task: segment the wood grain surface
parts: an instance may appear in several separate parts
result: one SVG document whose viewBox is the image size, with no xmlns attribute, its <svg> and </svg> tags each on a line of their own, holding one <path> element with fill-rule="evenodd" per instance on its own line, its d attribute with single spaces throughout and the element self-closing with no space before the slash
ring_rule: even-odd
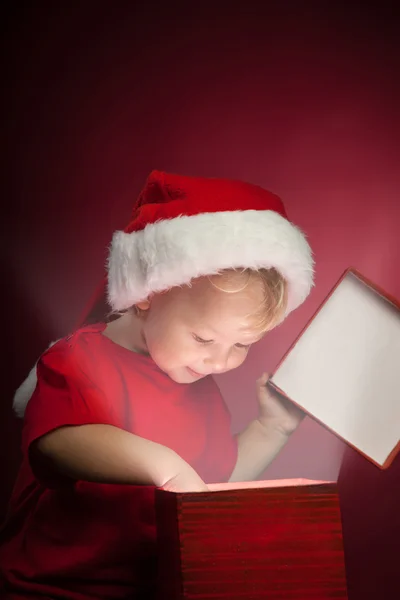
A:
<svg viewBox="0 0 400 600">
<path fill-rule="evenodd" d="M 317 485 L 239 490 L 207 493 L 179 494 L 156 490 L 156 506 L 159 537 L 159 567 L 158 598 L 168 600 L 210 599 L 217 600 L 261 599 L 280 600 L 347 599 L 340 513 L 336 484 L 329 483 Z"/>
</svg>

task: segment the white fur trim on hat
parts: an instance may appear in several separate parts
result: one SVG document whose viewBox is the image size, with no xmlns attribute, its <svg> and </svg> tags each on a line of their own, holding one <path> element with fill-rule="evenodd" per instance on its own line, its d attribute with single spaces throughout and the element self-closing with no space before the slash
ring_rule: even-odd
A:
<svg viewBox="0 0 400 600">
<path fill-rule="evenodd" d="M 149 297 L 152 293 L 159 292 L 188 283 L 194 278 L 218 273 L 221 269 L 236 268 L 250 268 L 255 269 L 275 267 L 288 281 L 288 305 L 287 314 L 300 305 L 308 295 L 313 284 L 313 260 L 311 250 L 303 232 L 275 211 L 244 210 L 227 212 L 205 213 L 193 216 L 182 216 L 150 224 L 140 231 L 129 233 L 118 231 L 113 236 L 108 263 L 108 296 L 111 307 L 115 310 L 123 310 Z"/>
<path fill-rule="evenodd" d="M 37 362 L 34 366 L 30 371 L 27 377 L 24 381 L 15 392 L 13 400 L 13 409 L 15 413 L 18 417 L 23 418 L 28 403 L 35 390 L 37 382 Z M 48 347 L 49 348 L 54 345 L 57 341 L 53 341 Z"/>
<path fill-rule="evenodd" d="M 13 408 L 16 415 L 21 418 L 23 417 L 29 400 L 31 397 L 36 387 L 37 381 L 37 374 L 36 370 L 37 366 L 36 363 L 29 373 L 29 374 L 25 380 L 16 391 L 14 396 L 13 403 Z"/>
</svg>

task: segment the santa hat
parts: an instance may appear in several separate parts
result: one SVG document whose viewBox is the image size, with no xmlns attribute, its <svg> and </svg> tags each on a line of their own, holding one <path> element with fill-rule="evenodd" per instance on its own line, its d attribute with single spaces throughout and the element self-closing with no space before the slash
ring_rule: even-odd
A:
<svg viewBox="0 0 400 600">
<path fill-rule="evenodd" d="M 283 203 L 278 196 L 256 185 L 232 180 L 183 176 L 152 171 L 133 208 L 131 220 L 125 230 L 114 232 L 108 260 L 108 301 L 115 311 L 126 309 L 155 293 L 188 283 L 193 279 L 202 276 L 216 274 L 224 269 L 239 268 L 257 269 L 274 267 L 286 279 L 288 286 L 288 299 L 287 314 L 300 305 L 308 295 L 313 283 L 313 260 L 311 250 L 303 233 L 288 220 Z"/>
</svg>

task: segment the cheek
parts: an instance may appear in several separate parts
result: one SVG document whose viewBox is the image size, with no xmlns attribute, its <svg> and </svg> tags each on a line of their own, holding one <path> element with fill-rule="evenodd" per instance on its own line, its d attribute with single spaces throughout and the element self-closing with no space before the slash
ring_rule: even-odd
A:
<svg viewBox="0 0 400 600">
<path fill-rule="evenodd" d="M 242 351 L 244 350 L 237 352 L 233 352 L 228 361 L 228 367 L 229 369 L 233 369 L 239 367 L 245 360 L 247 356 L 248 352 L 249 351 Z"/>
<path fill-rule="evenodd" d="M 165 327 L 149 327 L 144 329 L 145 336 L 148 350 L 154 361 L 160 366 L 172 366 L 176 363 L 181 363 L 186 364 L 186 361 L 192 360 L 196 350 L 188 339 L 173 327 L 169 327 L 167 323 Z"/>
<path fill-rule="evenodd" d="M 168 339 L 168 335 L 163 335 L 166 333 L 162 327 L 157 327 L 151 322 L 147 322 L 143 328 L 143 332 L 147 347 L 147 349 L 150 354 L 157 363 L 156 357 L 163 354 L 163 348 L 165 345 L 165 343 Z"/>
</svg>

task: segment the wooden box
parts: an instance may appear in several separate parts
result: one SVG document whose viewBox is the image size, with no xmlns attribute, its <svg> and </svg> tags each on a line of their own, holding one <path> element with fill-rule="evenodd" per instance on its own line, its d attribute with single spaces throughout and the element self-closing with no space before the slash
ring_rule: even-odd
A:
<svg viewBox="0 0 400 600">
<path fill-rule="evenodd" d="M 158 600 L 322 600 L 347 599 L 340 513 L 336 484 L 328 482 L 316 482 L 305 480 L 279 480 L 244 484 L 213 485 L 210 492 L 192 493 L 174 493 L 156 489 L 156 502 L 159 554 Z"/>
</svg>

